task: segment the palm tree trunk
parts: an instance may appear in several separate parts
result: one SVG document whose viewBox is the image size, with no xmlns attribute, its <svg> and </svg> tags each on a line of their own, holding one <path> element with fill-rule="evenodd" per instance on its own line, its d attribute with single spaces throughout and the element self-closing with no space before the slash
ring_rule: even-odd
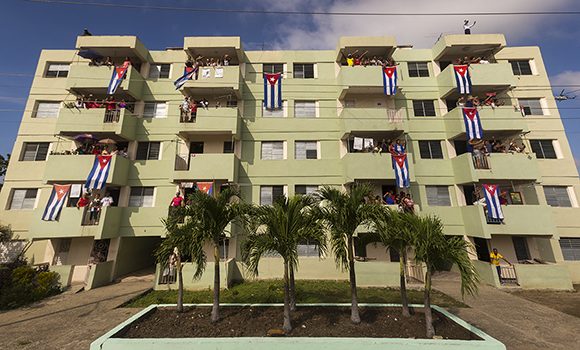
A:
<svg viewBox="0 0 580 350">
<path fill-rule="evenodd" d="M 400 288 L 402 308 L 402 316 L 406 317 L 410 317 L 410 314 L 408 302 L 406 287 L 405 264 L 406 266 L 407 256 L 406 249 L 402 248 L 399 252 L 400 257 Z"/>
<path fill-rule="evenodd" d="M 289 264 L 285 259 L 284 264 L 284 317 L 283 330 L 288 334 L 292 329 L 290 315 L 290 307 L 289 274 Z"/>
<path fill-rule="evenodd" d="M 214 244 L 214 275 L 213 298 L 213 303 L 211 315 L 211 321 L 216 323 L 219 319 L 219 309 L 220 287 L 220 257 L 219 244 Z"/>
<path fill-rule="evenodd" d="M 177 312 L 181 314 L 184 310 L 183 309 L 183 276 L 182 269 L 181 260 L 178 256 L 176 264 L 178 281 L 178 286 L 177 307 Z"/>
<path fill-rule="evenodd" d="M 292 311 L 296 311 L 296 300 L 295 283 L 294 268 L 293 264 L 289 264 L 289 283 L 290 303 L 290 310 Z"/>
<path fill-rule="evenodd" d="M 349 273 L 349 277 L 351 292 L 351 322 L 355 324 L 359 324 L 361 322 L 358 304 L 356 281 L 355 265 L 353 247 L 353 238 L 351 237 L 348 241 L 348 247 Z"/>
<path fill-rule="evenodd" d="M 433 322 L 431 306 L 430 300 L 431 284 L 432 284 L 431 279 L 432 272 L 429 266 L 427 266 L 427 271 L 425 277 L 424 303 L 424 310 L 426 325 L 426 337 L 431 339 L 435 335 L 435 331 L 433 326 Z"/>
</svg>

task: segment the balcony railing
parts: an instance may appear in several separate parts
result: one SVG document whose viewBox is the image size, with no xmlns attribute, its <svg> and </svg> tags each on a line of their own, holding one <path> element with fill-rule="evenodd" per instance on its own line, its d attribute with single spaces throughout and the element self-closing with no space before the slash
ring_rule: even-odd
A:
<svg viewBox="0 0 580 350">
<path fill-rule="evenodd" d="M 483 170 L 491 169 L 489 163 L 488 159 L 488 155 L 484 154 L 474 154 L 476 153 L 472 154 L 472 158 L 473 164 L 475 169 L 485 169 Z"/>
<path fill-rule="evenodd" d="M 115 110 L 106 110 L 105 113 L 104 119 L 104 123 L 118 123 L 120 120 L 121 110 L 117 109 Z"/>
<path fill-rule="evenodd" d="M 501 266 L 500 267 L 501 275 L 499 276 L 498 277 L 501 284 L 508 284 L 519 285 L 515 267 L 513 265 L 507 266 L 503 265 Z"/>
</svg>

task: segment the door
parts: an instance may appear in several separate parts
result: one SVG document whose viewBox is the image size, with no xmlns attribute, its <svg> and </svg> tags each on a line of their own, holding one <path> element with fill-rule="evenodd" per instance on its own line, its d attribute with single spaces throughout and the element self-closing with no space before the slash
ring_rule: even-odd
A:
<svg viewBox="0 0 580 350">
<path fill-rule="evenodd" d="M 512 237 L 514 248 L 516 255 L 516 259 L 519 261 L 527 260 L 531 260 L 531 256 L 530 256 L 526 238 L 524 237 Z"/>
<path fill-rule="evenodd" d="M 474 239 L 474 243 L 478 260 L 483 261 L 490 262 L 490 253 L 488 244 L 488 240 L 482 238 L 476 237 Z"/>
</svg>

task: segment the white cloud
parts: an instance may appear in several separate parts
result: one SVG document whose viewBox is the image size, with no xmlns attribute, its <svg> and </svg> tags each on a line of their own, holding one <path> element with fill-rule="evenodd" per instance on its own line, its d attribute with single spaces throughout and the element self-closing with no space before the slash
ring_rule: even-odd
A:
<svg viewBox="0 0 580 350">
<path fill-rule="evenodd" d="M 311 17 L 293 16 L 281 16 L 281 22 L 277 29 L 280 39 L 277 46 L 284 49 L 329 49 L 335 47 L 340 36 L 373 36 L 390 35 L 395 36 L 399 44 L 411 44 L 417 47 L 431 47 L 441 34 L 462 33 L 462 20 L 468 17 L 464 15 L 452 16 L 332 16 L 316 15 Z M 323 8 L 306 5 L 301 1 L 273 2 L 285 5 L 275 9 L 309 11 L 322 10 L 328 12 L 368 12 L 373 13 L 404 12 L 408 13 L 419 12 L 436 13 L 451 12 L 531 12 L 564 10 L 574 4 L 575 0 L 488 0 L 477 2 L 467 2 L 463 0 L 409 0 L 405 1 L 363 0 L 356 1 L 337 0 L 331 5 Z M 515 16 L 469 16 L 470 21 L 476 20 L 477 24 L 473 29 L 473 33 L 506 33 L 507 39 L 513 41 L 546 33 L 546 29 L 550 24 L 557 23 L 563 17 L 535 15 L 519 15 Z"/>
<path fill-rule="evenodd" d="M 578 84 L 580 84 L 580 71 L 576 71 L 566 70 L 556 75 L 550 79 L 552 85 L 556 88 L 562 87 L 568 90 L 573 90 L 577 89 Z M 567 88 L 566 85 L 574 85 Z"/>
</svg>

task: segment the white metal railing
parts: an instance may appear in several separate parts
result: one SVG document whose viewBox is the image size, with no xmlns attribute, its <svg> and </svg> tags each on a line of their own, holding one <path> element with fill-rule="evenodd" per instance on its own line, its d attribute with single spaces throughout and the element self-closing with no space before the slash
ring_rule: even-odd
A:
<svg viewBox="0 0 580 350">
<path fill-rule="evenodd" d="M 407 283 L 417 282 L 424 283 L 424 280 L 425 282 L 423 268 L 422 264 L 418 264 L 413 262 L 408 262 L 406 266 L 405 267 L 405 272 Z"/>
</svg>

